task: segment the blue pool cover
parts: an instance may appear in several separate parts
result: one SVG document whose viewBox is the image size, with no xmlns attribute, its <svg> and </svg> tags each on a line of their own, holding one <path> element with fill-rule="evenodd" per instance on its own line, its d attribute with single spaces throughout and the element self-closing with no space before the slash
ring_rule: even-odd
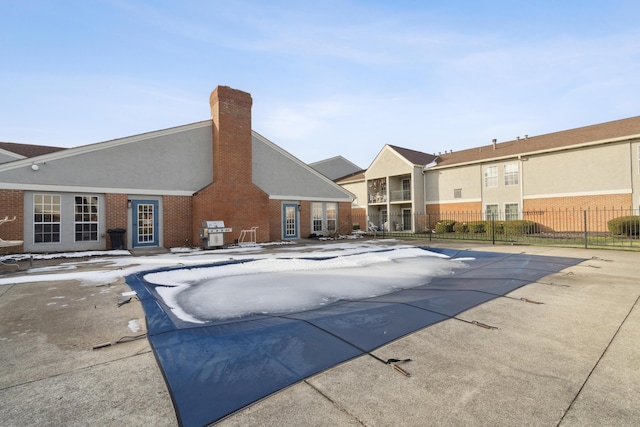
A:
<svg viewBox="0 0 640 427">
<path fill-rule="evenodd" d="M 469 268 L 457 270 L 453 275 L 433 278 L 425 285 L 367 299 L 342 301 L 309 311 L 279 315 L 257 315 L 198 324 L 185 322 L 175 317 L 158 296 L 154 285 L 143 280 L 144 272 L 128 276 L 126 280 L 141 300 L 147 319 L 148 337 L 169 389 L 180 425 L 189 427 L 208 425 L 266 396 L 347 360 L 362 355 L 405 335 L 454 316 L 468 309 L 503 295 L 546 276 L 578 263 L 584 259 L 429 248 L 423 248 L 455 258 L 474 258 L 465 262 Z"/>
</svg>

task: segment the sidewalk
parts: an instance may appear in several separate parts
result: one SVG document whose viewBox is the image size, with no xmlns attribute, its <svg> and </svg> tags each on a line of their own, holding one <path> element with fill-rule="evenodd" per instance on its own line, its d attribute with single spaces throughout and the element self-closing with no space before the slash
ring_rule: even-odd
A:
<svg viewBox="0 0 640 427">
<path fill-rule="evenodd" d="M 443 321 L 372 352 L 381 359 L 397 358 L 413 360 L 401 365 L 411 376 L 405 376 L 365 354 L 275 394 L 222 420 L 218 426 L 337 426 L 506 425 L 566 426 L 637 425 L 640 421 L 640 312 L 639 253 L 633 252 L 520 246 L 498 246 L 446 243 L 432 246 L 486 251 L 586 258 L 585 262 L 565 270 L 465 312 L 454 319 Z M 177 424 L 167 389 L 146 338 L 93 350 L 93 346 L 134 335 L 126 325 L 136 319 L 144 330 L 144 313 L 136 300 L 118 307 L 115 296 L 129 290 L 122 280 L 102 287 L 81 286 L 75 281 L 0 286 L 0 420 L 7 426 L 40 425 L 139 425 L 172 426 Z M 464 322 L 477 321 L 498 329 L 487 329 Z M 36 310 L 54 301 L 58 304 L 50 310 Z M 64 294 L 64 300 L 53 299 Z"/>
</svg>

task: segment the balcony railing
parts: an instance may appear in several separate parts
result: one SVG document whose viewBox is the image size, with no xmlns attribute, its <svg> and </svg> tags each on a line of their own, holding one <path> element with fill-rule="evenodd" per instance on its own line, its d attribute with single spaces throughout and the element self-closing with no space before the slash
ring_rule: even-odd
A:
<svg viewBox="0 0 640 427">
<path fill-rule="evenodd" d="M 386 195 L 377 193 L 378 194 L 370 194 L 369 197 L 369 204 L 382 203 L 386 203 L 387 199 Z"/>
<path fill-rule="evenodd" d="M 411 201 L 411 191 L 409 190 L 398 190 L 396 191 L 391 191 L 391 196 L 390 200 L 391 202 L 404 201 Z"/>
</svg>

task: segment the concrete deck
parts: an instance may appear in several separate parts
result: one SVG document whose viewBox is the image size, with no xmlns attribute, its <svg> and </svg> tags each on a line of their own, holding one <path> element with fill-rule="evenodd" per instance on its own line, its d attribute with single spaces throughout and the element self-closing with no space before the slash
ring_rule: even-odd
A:
<svg viewBox="0 0 640 427">
<path fill-rule="evenodd" d="M 640 424 L 640 253 L 635 252 L 539 247 L 432 243 L 432 246 L 498 252 L 587 258 L 584 262 L 467 311 L 454 318 L 429 327 L 372 352 L 381 359 L 413 359 L 401 366 L 412 375 L 407 377 L 367 355 L 356 358 L 281 391 L 220 421 L 217 426 L 421 426 L 426 425 L 503 426 L 524 425 L 547 426 L 635 426 Z M 75 281 L 63 281 L 0 286 L 0 421 L 3 426 L 153 425 L 174 427 L 177 423 L 168 390 L 146 339 L 132 340 L 94 350 L 96 345 L 144 333 L 144 314 L 137 300 L 117 307 L 117 294 L 129 290 L 122 280 L 100 286 L 84 286 Z M 136 319 L 143 330 L 133 334 L 127 324 Z M 482 322 L 498 329 L 484 329 L 461 320 Z M 20 274 L 13 269 L 0 271 L 5 276 Z M 522 298 L 543 303 L 526 303 Z"/>
</svg>

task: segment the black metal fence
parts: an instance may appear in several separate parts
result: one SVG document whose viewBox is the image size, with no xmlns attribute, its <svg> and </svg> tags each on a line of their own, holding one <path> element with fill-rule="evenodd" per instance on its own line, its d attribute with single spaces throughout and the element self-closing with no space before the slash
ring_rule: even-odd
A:
<svg viewBox="0 0 640 427">
<path fill-rule="evenodd" d="M 596 208 L 592 209 L 543 210 L 514 212 L 436 212 L 414 213 L 407 211 L 393 215 L 383 213 L 376 215 L 352 214 L 353 228 L 371 235 L 389 237 L 411 237 L 438 240 L 446 239 L 498 243 L 515 243 L 591 247 L 623 247 L 640 249 L 640 210 L 636 209 L 613 208 L 607 209 Z"/>
</svg>

